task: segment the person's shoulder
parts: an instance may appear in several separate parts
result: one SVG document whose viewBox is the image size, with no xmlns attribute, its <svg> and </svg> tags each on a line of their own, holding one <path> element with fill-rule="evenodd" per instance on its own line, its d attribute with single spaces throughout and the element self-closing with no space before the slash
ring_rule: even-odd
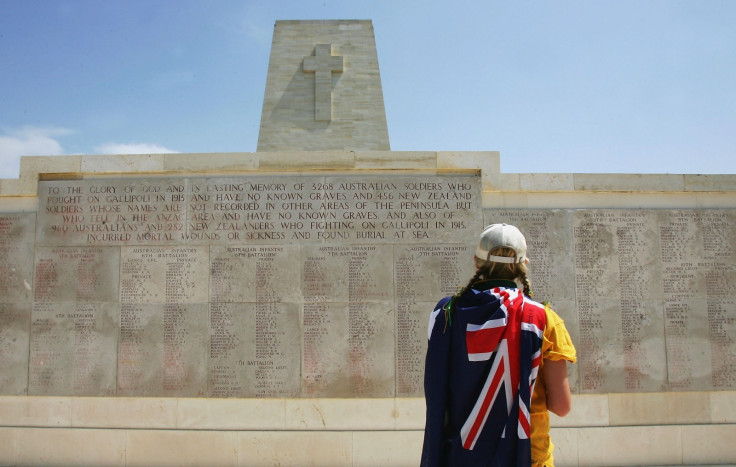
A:
<svg viewBox="0 0 736 467">
<path fill-rule="evenodd" d="M 526 302 L 537 308 L 544 310 L 548 320 L 555 322 L 559 322 L 564 321 L 560 317 L 554 310 L 552 304 L 548 301 L 542 302 L 538 302 L 528 297 L 525 297 Z"/>
<path fill-rule="evenodd" d="M 536 310 L 541 313 L 541 312 L 545 312 L 547 308 L 549 308 L 547 304 L 538 302 L 527 296 L 524 296 L 525 307 L 529 309 L 530 308 Z"/>
<path fill-rule="evenodd" d="M 446 325 L 445 321 L 446 315 L 443 310 L 446 305 L 453 296 L 448 296 L 441 299 L 436 305 L 433 309 L 430 315 L 428 326 L 427 335 L 428 339 L 431 340 L 433 335 L 433 331 L 436 325 L 438 324 L 444 329 Z"/>
<path fill-rule="evenodd" d="M 564 321 L 554 310 L 549 303 L 545 305 L 545 310 L 547 317 L 548 322 L 560 323 L 564 323 Z"/>
</svg>

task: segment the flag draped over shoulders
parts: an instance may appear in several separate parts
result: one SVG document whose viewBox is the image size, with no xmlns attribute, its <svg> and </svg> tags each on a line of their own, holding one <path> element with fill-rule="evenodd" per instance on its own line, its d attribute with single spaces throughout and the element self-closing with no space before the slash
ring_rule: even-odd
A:
<svg viewBox="0 0 736 467">
<path fill-rule="evenodd" d="M 494 287 L 484 290 L 477 286 L 458 298 L 452 313 L 447 320 L 443 308 L 450 298 L 442 299 L 431 314 L 428 331 L 429 342 L 425 366 L 425 396 L 427 409 L 422 466 L 530 466 L 530 431 L 529 412 L 531 397 L 539 366 L 543 333 L 546 323 L 544 306 L 526 297 L 514 287 Z"/>
</svg>

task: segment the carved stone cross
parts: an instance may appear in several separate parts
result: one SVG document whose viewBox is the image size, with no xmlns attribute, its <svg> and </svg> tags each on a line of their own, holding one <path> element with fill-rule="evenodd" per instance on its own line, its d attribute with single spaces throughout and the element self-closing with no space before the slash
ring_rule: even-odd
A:
<svg viewBox="0 0 736 467">
<path fill-rule="evenodd" d="M 315 50 L 315 55 L 304 57 L 303 64 L 303 72 L 315 72 L 315 120 L 320 121 L 331 121 L 332 85 L 332 72 L 343 72 L 343 56 L 331 56 L 331 44 L 317 44 Z"/>
</svg>

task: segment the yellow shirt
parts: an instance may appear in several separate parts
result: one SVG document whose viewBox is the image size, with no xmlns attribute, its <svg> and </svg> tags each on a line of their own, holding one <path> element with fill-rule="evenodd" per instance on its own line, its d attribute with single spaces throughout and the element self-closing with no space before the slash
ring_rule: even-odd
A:
<svg viewBox="0 0 736 467">
<path fill-rule="evenodd" d="M 549 435 L 550 424 L 546 403 L 546 390 L 542 373 L 545 360 L 554 361 L 564 360 L 576 362 L 576 351 L 563 320 L 549 307 L 545 307 L 547 321 L 543 336 L 542 351 L 542 359 L 531 402 L 531 454 L 533 467 L 554 467 L 552 453 L 554 448 Z"/>
</svg>

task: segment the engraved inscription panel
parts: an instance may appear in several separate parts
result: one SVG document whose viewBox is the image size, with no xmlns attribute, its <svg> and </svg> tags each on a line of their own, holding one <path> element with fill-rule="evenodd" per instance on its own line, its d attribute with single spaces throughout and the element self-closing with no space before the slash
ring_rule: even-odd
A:
<svg viewBox="0 0 736 467">
<path fill-rule="evenodd" d="M 119 269 L 119 258 L 118 249 L 107 247 L 37 247 L 35 255 L 34 298 L 35 302 L 117 302 Z"/>
<path fill-rule="evenodd" d="M 118 395 L 173 396 L 207 396 L 207 348 L 209 343 L 208 320 L 209 249 L 204 246 L 129 246 L 120 248 L 120 289 L 121 317 L 118 356 Z"/>
<path fill-rule="evenodd" d="M 117 333 L 119 320 L 118 285 L 119 256 L 116 248 L 104 247 L 37 247 L 35 251 L 34 296 L 31 319 L 29 375 L 29 395 L 63 395 L 102 396 L 115 394 L 115 362 L 117 346 Z"/>
<path fill-rule="evenodd" d="M 701 229 L 699 219 L 701 215 L 700 211 L 683 210 L 679 211 L 666 211 L 659 214 L 660 246 L 661 251 L 665 329 L 667 344 L 668 377 L 671 390 L 707 390 L 712 388 L 711 373 L 711 364 L 704 364 L 711 361 L 707 304 L 706 276 L 702 272 L 704 261 Z"/>
<path fill-rule="evenodd" d="M 533 298 L 540 302 L 550 302 L 552 308 L 563 320 L 574 342 L 578 344 L 580 327 L 575 301 L 575 288 L 574 249 L 572 227 L 572 211 L 556 210 L 527 209 L 523 210 L 485 210 L 485 224 L 504 223 L 515 225 L 524 233 L 527 243 L 527 254 L 529 261 L 527 268 Z M 568 365 L 569 381 L 573 392 L 579 392 L 579 365 Z"/>
<path fill-rule="evenodd" d="M 480 194 L 478 176 L 469 174 L 427 175 L 417 176 L 387 174 L 382 175 L 221 177 L 120 179 L 90 179 L 39 182 L 39 227 L 36 240 L 38 245 L 164 245 L 261 243 L 270 244 L 347 242 L 352 243 L 431 243 L 463 240 L 480 218 Z"/>
<path fill-rule="evenodd" d="M 39 182 L 39 228 L 36 234 L 37 254 L 35 304 L 41 317 L 43 304 L 82 300 L 116 304 L 119 322 L 115 389 L 117 395 L 239 397 L 393 397 L 398 393 L 420 396 L 427 317 L 440 295 L 451 293 L 472 275 L 472 245 L 481 227 L 480 179 L 477 173 L 417 174 L 388 174 L 270 175 L 226 177 L 108 178 Z M 396 247 L 421 245 L 428 257 L 419 259 L 415 275 L 422 285 L 401 281 L 401 288 L 414 290 L 397 300 Z M 84 275 L 82 267 L 66 260 L 101 250 L 115 259 L 115 271 L 103 272 L 99 265 L 87 269 L 100 273 Z M 88 297 L 67 282 L 96 283 L 90 288 L 96 295 Z M 49 383 L 36 393 L 58 391 L 62 383 Z M 36 360 L 53 356 L 37 345 Z M 42 343 L 43 326 L 38 321 L 34 333 Z M 397 370 L 406 376 L 397 384 Z"/>
<path fill-rule="evenodd" d="M 0 214 L 0 303 L 28 303 L 32 299 L 33 269 L 33 238 L 35 226 L 35 213 L 11 213 L 9 214 Z"/>
<path fill-rule="evenodd" d="M 474 273 L 473 258 L 475 251 L 475 245 L 445 245 L 436 246 L 418 245 L 397 245 L 394 250 L 394 281 L 396 285 L 396 346 L 397 350 L 396 377 L 396 392 L 399 397 L 421 397 L 423 393 L 424 361 L 427 347 L 427 329 L 429 315 L 442 296 L 454 294 L 460 286 L 464 286 Z"/>
<path fill-rule="evenodd" d="M 304 303 L 302 355 L 302 396 L 307 397 L 392 397 L 394 393 L 394 312 L 391 303 L 373 302 L 352 304 L 324 302 Z"/>
<path fill-rule="evenodd" d="M 35 213 L 0 213 L 0 394 L 15 395 L 27 394 L 28 386 L 29 343 L 33 282 L 33 238 L 35 226 Z"/>
<path fill-rule="evenodd" d="M 121 303 L 119 347 L 117 358 L 117 396 L 167 396 L 194 397 L 207 395 L 207 383 L 208 313 L 206 304 L 180 303 Z"/>
<path fill-rule="evenodd" d="M 191 246 L 187 247 L 121 247 L 120 299 L 121 303 L 208 303 L 208 297 L 209 255 L 209 248 L 202 246 Z"/>
<path fill-rule="evenodd" d="M 575 285 L 573 263 L 569 259 L 574 255 L 571 229 L 572 215 L 571 211 L 553 210 L 528 210 L 486 210 L 486 225 L 496 223 L 508 223 L 516 226 L 524 233 L 527 243 L 527 255 L 530 260 L 527 268 L 534 298 L 539 301 L 549 300 L 554 304 L 575 299 Z"/>
<path fill-rule="evenodd" d="M 723 390 L 736 388 L 736 344 L 733 337 L 736 333 L 736 319 L 733 314 L 736 309 L 736 229 L 736 213 L 732 211 L 707 210 L 702 212 L 699 221 L 702 234 L 703 255 L 698 267 L 705 272 L 705 283 L 707 302 L 707 316 L 709 327 L 708 339 L 711 345 L 711 379 L 713 388 Z"/>
<path fill-rule="evenodd" d="M 39 181 L 39 227 L 36 233 L 36 245 L 156 245 L 181 243 L 186 219 L 186 179 L 135 178 L 131 179 L 96 179 L 53 181 Z"/>
<path fill-rule="evenodd" d="M 116 341 L 118 325 L 118 306 L 112 303 L 72 302 L 37 302 L 33 305 L 30 343 L 29 394 L 41 396 L 47 395 L 70 396 L 115 396 L 115 375 Z"/>
<path fill-rule="evenodd" d="M 28 357 L 31 311 L 31 303 L 0 303 L 0 394 L 9 395 L 23 395 L 27 393 L 27 381 L 29 357 Z"/>
<path fill-rule="evenodd" d="M 210 304 L 209 391 L 209 397 L 297 397 L 300 391 L 299 374 L 295 369 L 300 367 L 299 308 L 298 304 L 272 303 L 220 303 Z"/>
<path fill-rule="evenodd" d="M 580 348 L 582 391 L 641 392 L 665 390 L 667 381 L 663 317 L 661 298 L 662 285 L 658 226 L 656 217 L 651 211 L 629 210 L 587 210 L 576 212 L 573 217 L 573 227 L 575 247 L 575 275 L 579 303 L 583 294 L 590 290 L 590 300 L 586 301 L 585 324 L 591 326 L 587 331 L 593 349 L 605 348 L 611 341 L 616 342 L 617 353 L 609 355 L 604 361 L 592 361 L 593 352 L 589 353 L 585 347 Z M 606 379 L 604 386 L 597 387 L 595 378 L 588 378 L 585 368 L 600 366 L 600 371 Z M 606 315 L 612 313 L 618 317 L 618 322 L 609 321 Z M 582 327 L 583 316 L 579 319 Z"/>
<path fill-rule="evenodd" d="M 0 393 L 32 395 L 234 397 L 421 397 L 427 321 L 437 301 L 465 284 L 474 272 L 472 258 L 478 234 L 486 223 L 505 222 L 518 225 L 527 237 L 530 279 L 535 300 L 549 300 L 568 327 L 578 350 L 579 364 L 568 368 L 575 393 L 730 390 L 736 387 L 736 319 L 736 231 L 734 210 L 681 209 L 482 210 L 478 173 L 326 174 L 50 180 L 39 181 L 39 215 L 2 214 L 0 223 L 0 367 Z"/>
<path fill-rule="evenodd" d="M 210 284 L 210 299 L 214 302 L 281 302 L 300 303 L 302 299 L 300 283 L 300 249 L 298 245 L 258 245 L 254 246 L 238 245 L 234 246 L 212 246 L 211 251 Z"/>
<path fill-rule="evenodd" d="M 393 252 L 391 246 L 346 245 L 342 246 L 303 246 L 303 261 L 302 288 L 304 295 L 302 367 L 303 395 L 310 397 L 323 397 L 330 395 L 337 397 L 359 396 L 388 397 L 394 395 L 394 375 L 395 371 L 393 282 L 392 265 Z"/>
<path fill-rule="evenodd" d="M 582 210 L 485 210 L 486 223 L 509 222 L 519 226 L 528 238 L 530 262 L 529 268 L 532 287 L 536 292 L 538 258 L 547 263 L 540 270 L 555 269 L 551 274 L 558 285 L 541 289 L 565 321 L 578 350 L 579 364 L 572 367 L 571 380 L 579 391 L 589 393 L 676 390 L 713 390 L 733 388 L 736 347 L 731 337 L 736 330 L 731 316 L 736 308 L 734 297 L 736 228 L 733 210 Z M 566 301 L 571 289 L 557 278 L 574 279 L 575 302 Z M 557 242 L 561 237 L 563 248 L 553 253 L 549 241 Z M 540 249 L 548 249 L 541 256 Z"/>
</svg>

